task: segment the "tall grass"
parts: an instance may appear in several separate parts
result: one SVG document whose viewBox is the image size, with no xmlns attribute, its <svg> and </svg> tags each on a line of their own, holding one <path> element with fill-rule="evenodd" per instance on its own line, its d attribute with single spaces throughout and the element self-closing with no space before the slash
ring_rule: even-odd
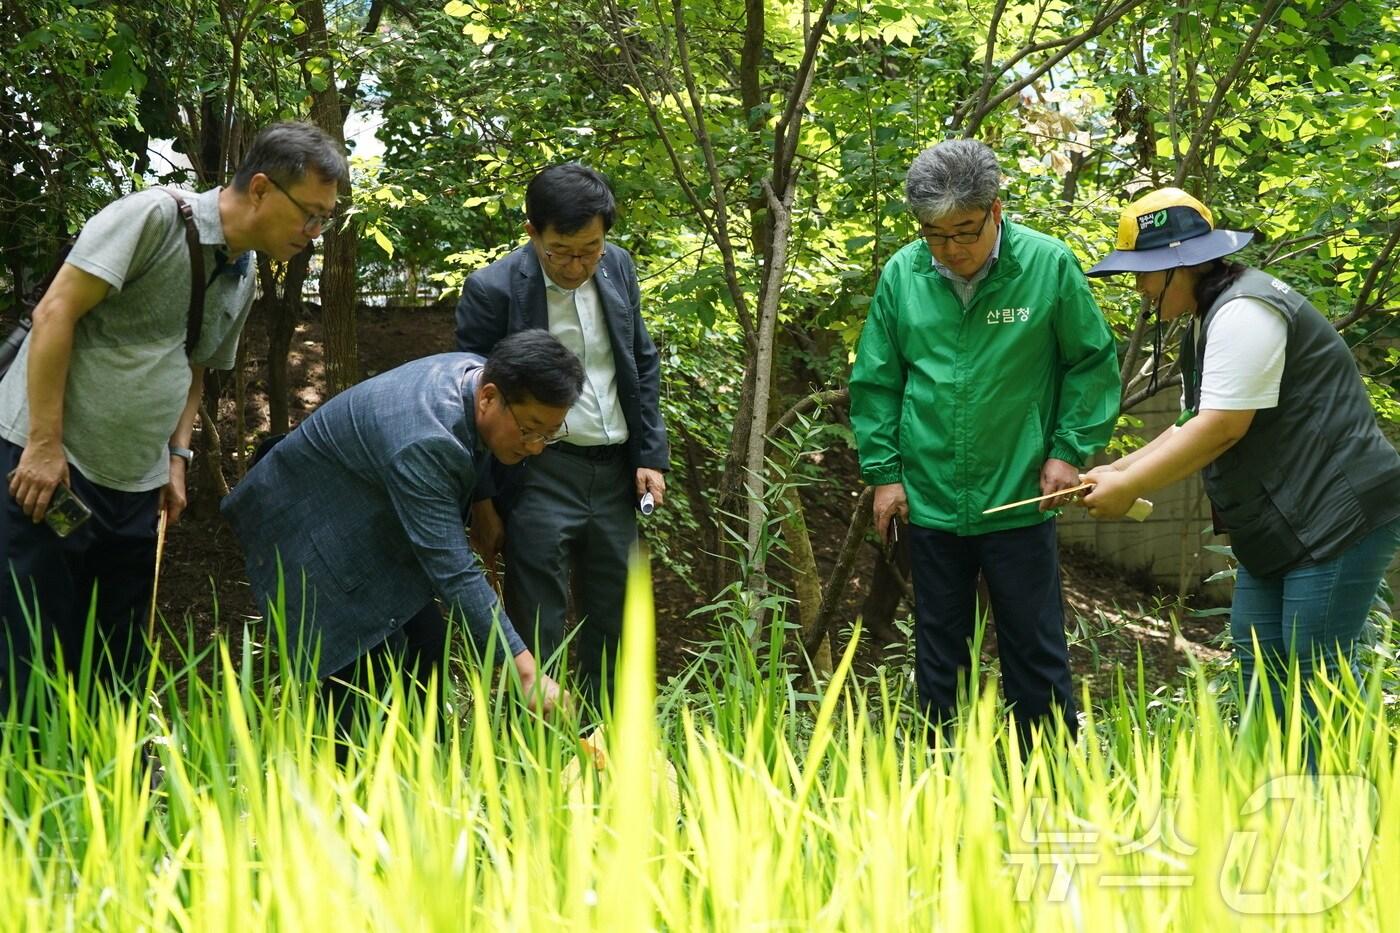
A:
<svg viewBox="0 0 1400 933">
<path fill-rule="evenodd" d="M 440 741 L 434 713 L 390 690 L 342 766 L 317 699 L 248 648 L 236 658 L 218 647 L 215 676 L 197 674 L 195 659 L 155 666 L 146 700 L 82 697 L 58 677 L 42 689 L 33 740 L 7 725 L 0 741 L 0 925 L 7 929 L 666 930 L 1196 929 L 1275 928 L 1282 918 L 1318 929 L 1395 929 L 1391 891 L 1400 869 L 1400 731 L 1376 679 L 1321 691 L 1324 740 L 1310 770 L 1302 736 L 1264 714 L 1235 729 L 1204 673 L 1189 681 L 1179 702 L 1155 703 L 1131 674 L 1119 684 L 1117 700 L 1090 712 L 1079 743 L 1052 736 L 1023 759 L 991 692 L 975 697 L 950 749 L 930 750 L 917 735 L 902 685 L 879 678 L 855 690 L 848 649 L 832 681 L 814 701 L 794 691 L 786 668 L 754 654 L 747 637 L 723 638 L 692 670 L 655 695 L 649 583 L 640 569 L 632 582 L 617 708 L 607 725 L 607 765 L 576 765 L 576 724 L 520 714 L 509 681 L 462 669 L 450 730 Z M 675 766 L 680 792 L 672 795 L 665 759 Z"/>
</svg>

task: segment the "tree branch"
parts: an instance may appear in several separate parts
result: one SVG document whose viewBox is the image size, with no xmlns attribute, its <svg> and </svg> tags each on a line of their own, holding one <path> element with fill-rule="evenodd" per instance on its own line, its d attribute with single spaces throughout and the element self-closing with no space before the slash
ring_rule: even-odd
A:
<svg viewBox="0 0 1400 933">
<path fill-rule="evenodd" d="M 715 185 L 716 204 L 707 207 L 689 181 L 686 165 L 682 162 L 674 143 L 661 118 L 660 113 L 642 77 L 615 0 L 607 0 L 611 27 L 605 26 L 619 47 L 622 57 L 671 163 L 674 176 L 707 232 L 720 250 L 726 281 L 746 342 L 751 350 L 755 339 L 752 315 L 743 288 L 739 281 L 737 265 L 732 244 L 728 235 L 728 218 L 723 209 L 723 187 Z M 703 128 L 703 110 L 692 117 L 677 98 L 678 106 L 689 127 L 699 138 Z M 707 162 L 712 161 L 712 151 L 707 154 Z"/>
<path fill-rule="evenodd" d="M 624 64 L 627 68 L 656 130 L 672 164 L 674 176 L 707 232 L 714 238 L 713 222 L 706 207 L 690 184 L 676 149 L 642 78 L 624 29 L 614 0 L 609 0 L 608 5 L 612 26 L 609 31 L 620 50 Z"/>
<path fill-rule="evenodd" d="M 685 22 L 685 0 L 672 0 L 673 21 L 676 32 L 677 52 L 686 89 L 694 116 L 694 130 L 701 147 L 712 188 L 715 217 L 715 238 L 725 262 L 726 281 L 730 286 L 747 342 L 751 344 L 755 338 L 753 322 L 742 290 L 739 286 L 733 248 L 728 231 L 728 208 L 724 185 L 706 123 L 704 106 L 701 101 L 693 69 L 690 62 L 688 33 Z"/>
<path fill-rule="evenodd" d="M 1125 390 L 1132 376 L 1135 372 L 1142 355 L 1142 342 L 1146 335 L 1146 328 L 1151 312 L 1151 305 L 1144 299 L 1139 302 L 1139 310 L 1134 320 L 1133 328 L 1129 335 L 1126 345 L 1124 358 L 1120 371 L 1120 381 Z"/>
<path fill-rule="evenodd" d="M 1279 253 L 1284 249 L 1298 244 L 1309 243 L 1309 248 L 1313 248 L 1321 242 L 1342 234 L 1346 231 L 1346 227 L 1338 227 L 1325 232 L 1305 234 L 1276 242 L 1260 264 L 1261 269 L 1280 260 Z M 1298 254 L 1294 252 L 1283 258 L 1287 258 Z"/>
<path fill-rule="evenodd" d="M 1124 399 L 1120 407 L 1121 412 L 1127 412 L 1151 397 L 1167 389 L 1181 385 L 1182 381 L 1181 373 L 1177 372 L 1165 380 L 1159 382 L 1155 388 L 1149 386 L 1131 394 Z"/>
<path fill-rule="evenodd" d="M 782 116 L 775 129 L 774 161 L 774 186 L 780 190 L 786 190 L 789 186 L 789 176 L 797 148 L 800 124 L 811 89 L 816 57 L 836 0 L 825 0 L 816 20 L 807 34 L 803 57 L 795 77 L 793 89 Z"/>
<path fill-rule="evenodd" d="M 1005 72 L 1005 67 L 994 74 L 993 66 L 996 44 L 996 34 L 1006 6 L 1006 0 L 997 0 L 991 16 L 987 32 L 986 48 L 983 61 L 982 78 L 977 94 L 974 112 L 982 112 L 997 78 Z M 1012 62 L 1019 60 L 1019 56 L 1015 56 Z"/>
<path fill-rule="evenodd" d="M 820 610 L 809 632 L 805 633 L 803 640 L 804 651 L 810 656 L 817 652 L 826 634 L 849 579 L 858 549 L 873 519 L 871 504 L 873 500 L 874 487 L 866 486 L 857 499 L 847 533 L 824 591 Z"/>
<path fill-rule="evenodd" d="M 1383 267 L 1392 264 L 1392 256 L 1400 243 L 1400 224 L 1397 224 L 1368 273 L 1351 312 L 1334 323 L 1335 330 L 1341 331 L 1377 308 L 1368 306 L 1372 290 L 1374 289 Z M 1385 303 L 1383 299 L 1376 302 L 1377 306 Z"/>
<path fill-rule="evenodd" d="M 766 435 L 770 440 L 791 424 L 801 415 L 818 407 L 844 401 L 849 398 L 849 389 L 837 389 L 813 392 L 797 402 L 769 427 Z"/>
<path fill-rule="evenodd" d="M 1086 30 L 1069 39 L 1051 56 L 1027 76 L 1014 82 L 994 97 L 986 100 L 981 90 L 976 103 L 966 103 L 955 112 L 953 119 L 954 125 L 966 118 L 965 137 L 972 137 L 988 114 L 1032 84 L 1070 54 L 1086 43 L 1098 36 L 1145 0 L 1124 0 L 1120 4 L 1096 15 Z M 992 83 L 1009 69 L 1010 65 L 1005 65 L 998 69 Z M 1013 61 L 1020 61 L 1019 53 L 1013 57 Z"/>
<path fill-rule="evenodd" d="M 1182 184 L 1194 163 L 1199 162 L 1201 144 L 1208 129 L 1213 125 L 1216 114 L 1223 102 L 1226 95 L 1240 76 L 1265 28 L 1270 24 L 1284 0 L 1268 0 L 1267 5 L 1258 17 L 1250 33 L 1227 74 L 1218 84 L 1191 137 L 1186 153 L 1178 163 L 1173 184 L 1178 187 Z"/>
<path fill-rule="evenodd" d="M 354 103 L 358 98 L 359 85 L 366 63 L 366 59 L 361 59 L 357 67 L 347 69 L 348 73 L 340 95 L 342 114 L 342 120 L 347 120 Z M 386 0 L 372 0 L 366 18 L 359 31 L 362 46 L 368 44 L 367 40 L 377 32 L 386 6 Z"/>
</svg>

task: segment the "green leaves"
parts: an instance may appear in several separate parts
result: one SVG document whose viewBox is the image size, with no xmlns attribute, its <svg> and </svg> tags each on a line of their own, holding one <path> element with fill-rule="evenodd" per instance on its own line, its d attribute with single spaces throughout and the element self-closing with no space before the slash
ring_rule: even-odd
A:
<svg viewBox="0 0 1400 933">
<path fill-rule="evenodd" d="M 146 77 L 136 66 L 131 56 L 129 48 L 124 45 L 113 50 L 111 61 L 103 73 L 99 86 L 103 92 L 115 96 L 122 96 L 130 92 L 138 94 L 145 88 Z"/>
<path fill-rule="evenodd" d="M 1300 31 L 1307 31 L 1307 24 L 1302 15 L 1298 10 L 1291 6 L 1284 6 L 1279 15 L 1279 20 L 1284 24 Z"/>
<path fill-rule="evenodd" d="M 392 258 L 394 254 L 394 246 L 392 242 L 389 238 L 378 225 L 372 225 L 367 227 L 365 231 L 378 246 L 383 250 L 387 257 Z"/>
</svg>

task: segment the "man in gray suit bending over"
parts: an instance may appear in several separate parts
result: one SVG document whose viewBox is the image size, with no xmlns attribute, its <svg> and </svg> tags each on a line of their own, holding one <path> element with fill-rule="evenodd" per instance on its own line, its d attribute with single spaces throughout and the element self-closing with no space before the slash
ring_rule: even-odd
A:
<svg viewBox="0 0 1400 933">
<path fill-rule="evenodd" d="M 657 508 L 663 503 L 669 449 L 659 408 L 659 358 L 641 317 L 639 284 L 631 255 L 604 239 L 614 220 L 615 201 L 604 177 L 576 162 L 545 168 L 526 187 L 526 230 L 530 242 L 467 278 L 455 317 L 458 349 L 486 354 L 506 335 L 527 328 L 546 328 L 582 360 L 586 376 L 580 398 L 569 411 L 563 440 L 505 478 L 496 497 L 504 520 L 505 597 L 510 616 L 538 639 L 539 657 L 549 659 L 563 642 L 571 573 L 579 618 L 577 682 L 584 699 L 596 702 L 615 665 L 620 638 L 629 553 L 636 538 L 636 508 L 647 493 Z M 502 519 L 488 501 L 473 511 L 473 539 L 489 562 L 501 546 Z"/>
<path fill-rule="evenodd" d="M 484 652 L 491 638 L 512 657 L 531 705 L 546 713 L 560 701 L 559 687 L 542 672 L 487 582 L 468 545 L 463 519 L 492 457 L 508 465 L 538 454 L 560 433 L 566 412 L 578 397 L 584 374 L 577 358 L 547 332 L 529 329 L 499 342 L 487 360 L 473 354 L 449 353 L 413 361 L 346 390 L 326 403 L 259 461 L 221 505 L 242 543 L 250 582 L 262 606 L 284 594 L 289 646 L 317 658 L 316 675 L 326 679 L 333 698 L 349 683 L 361 688 L 383 668 L 374 664 L 391 653 L 400 656 L 403 671 L 419 688 L 442 663 L 447 630 L 434 596 L 465 623 L 477 648 Z"/>
</svg>

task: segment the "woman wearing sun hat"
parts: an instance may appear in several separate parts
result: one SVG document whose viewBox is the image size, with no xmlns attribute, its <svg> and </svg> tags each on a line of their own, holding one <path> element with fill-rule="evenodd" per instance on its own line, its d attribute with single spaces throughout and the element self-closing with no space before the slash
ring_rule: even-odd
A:
<svg viewBox="0 0 1400 933">
<path fill-rule="evenodd" d="M 1213 508 L 1217 533 L 1228 533 L 1239 565 L 1231 614 L 1231 634 L 1247 684 L 1254 680 L 1256 641 L 1272 681 L 1294 660 L 1305 677 L 1321 662 L 1334 673 L 1342 662 L 1349 664 L 1381 577 L 1400 543 L 1400 456 L 1380 431 L 1352 353 L 1325 316 L 1290 286 L 1269 274 L 1223 259 L 1248 245 L 1253 234 L 1215 228 L 1210 210 L 1180 189 L 1164 188 L 1135 200 L 1121 214 L 1116 249 L 1086 273 L 1091 276 L 1134 273 L 1137 289 L 1167 322 L 1189 314 L 1180 354 L 1184 410 L 1177 423 L 1140 450 L 1086 475 L 1098 483 L 1081 501 L 1095 519 L 1120 518 L 1138 497 L 1200 471 Z"/>
</svg>

